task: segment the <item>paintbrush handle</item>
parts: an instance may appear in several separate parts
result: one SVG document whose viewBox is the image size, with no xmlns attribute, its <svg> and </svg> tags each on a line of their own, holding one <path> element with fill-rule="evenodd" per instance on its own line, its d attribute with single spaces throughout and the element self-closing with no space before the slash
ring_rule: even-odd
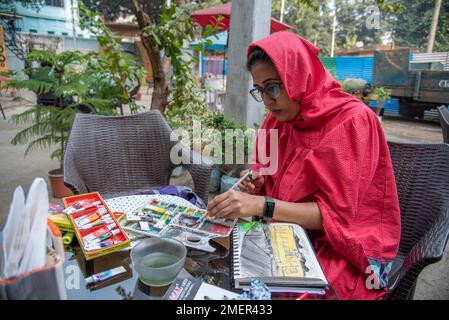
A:
<svg viewBox="0 0 449 320">
<path fill-rule="evenodd" d="M 249 174 L 249 170 L 245 175 L 236 182 L 229 190 L 234 190 L 234 188 L 238 186 Z"/>
</svg>

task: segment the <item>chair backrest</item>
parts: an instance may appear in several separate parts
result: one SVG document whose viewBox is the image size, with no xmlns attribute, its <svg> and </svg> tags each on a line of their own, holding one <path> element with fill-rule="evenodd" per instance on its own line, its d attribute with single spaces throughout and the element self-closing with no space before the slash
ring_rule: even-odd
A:
<svg viewBox="0 0 449 320">
<path fill-rule="evenodd" d="M 404 144 L 389 142 L 389 145 L 398 192 L 401 215 L 401 238 L 398 256 L 395 262 L 400 262 L 399 280 L 390 292 L 390 299 L 405 299 L 412 298 L 417 277 L 424 267 L 441 259 L 449 234 L 449 145 L 443 144 Z"/>
<path fill-rule="evenodd" d="M 170 160 L 170 151 L 175 142 L 170 141 L 171 130 L 158 110 L 153 110 L 148 112 L 127 116 L 103 116 L 77 113 L 70 135 L 66 150 L 64 164 L 64 181 L 73 191 L 82 192 L 97 191 L 106 195 L 145 189 L 156 186 L 167 185 L 174 166 Z"/>
<path fill-rule="evenodd" d="M 438 108 L 438 109 L 440 117 L 440 122 L 443 134 L 443 139 L 444 143 L 449 143 L 449 111 L 447 106 L 443 105 L 439 107 Z"/>
</svg>

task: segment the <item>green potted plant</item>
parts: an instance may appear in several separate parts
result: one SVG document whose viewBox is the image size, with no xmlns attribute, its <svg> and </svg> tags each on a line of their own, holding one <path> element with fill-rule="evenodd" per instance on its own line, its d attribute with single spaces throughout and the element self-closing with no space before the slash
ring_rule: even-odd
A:
<svg viewBox="0 0 449 320">
<path fill-rule="evenodd" d="M 50 148 L 55 147 L 51 154 L 51 158 L 58 161 L 59 167 L 49 172 L 49 176 L 54 197 L 63 197 L 68 195 L 72 192 L 63 185 L 63 162 L 66 145 L 75 114 L 81 111 L 102 114 L 115 114 L 115 108 L 111 108 L 110 101 L 96 98 L 90 89 L 92 76 L 92 72 L 84 68 L 86 56 L 77 51 L 67 51 L 60 53 L 50 51 L 32 50 L 26 58 L 32 67 L 25 70 L 30 78 L 24 80 L 17 77 L 9 82 L 8 87 L 32 90 L 39 97 L 36 105 L 27 108 L 24 112 L 12 116 L 11 122 L 16 125 L 29 124 L 29 126 L 17 133 L 10 142 L 14 145 L 28 143 L 24 156 L 36 148 Z"/>
<path fill-rule="evenodd" d="M 120 42 L 104 24 L 98 15 L 90 11 L 80 3 L 81 26 L 89 30 L 96 38 L 102 49 L 100 53 L 90 53 L 84 54 L 78 51 L 66 51 L 62 52 L 34 50 L 27 56 L 27 61 L 31 67 L 24 70 L 30 78 L 25 80 L 16 77 L 9 82 L 8 87 L 15 88 L 23 88 L 33 91 L 38 97 L 36 105 L 31 107 L 22 113 L 13 116 L 11 120 L 13 124 L 31 124 L 21 131 L 10 142 L 15 145 L 29 143 L 24 155 L 36 148 L 46 148 L 57 147 L 51 154 L 51 158 L 59 162 L 58 168 L 49 172 L 50 180 L 59 182 L 52 188 L 54 197 L 64 197 L 70 190 L 63 185 L 63 166 L 64 154 L 68 138 L 76 113 L 81 112 L 109 115 L 118 115 L 117 107 L 127 103 L 133 111 L 139 107 L 128 93 L 144 75 L 146 71 L 141 64 L 132 57 L 122 53 Z M 62 187 L 62 192 L 58 191 L 58 185 Z"/>
<path fill-rule="evenodd" d="M 391 90 L 387 89 L 383 87 L 378 87 L 374 89 L 374 93 L 376 100 L 377 103 L 376 108 L 376 113 L 379 118 L 379 120 L 381 120 L 382 114 L 381 114 L 385 101 L 388 101 L 391 97 Z"/>
</svg>

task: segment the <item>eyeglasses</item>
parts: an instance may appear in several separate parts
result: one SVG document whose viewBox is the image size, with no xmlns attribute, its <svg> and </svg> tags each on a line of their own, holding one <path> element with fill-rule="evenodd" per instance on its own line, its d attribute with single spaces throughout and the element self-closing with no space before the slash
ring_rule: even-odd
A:
<svg viewBox="0 0 449 320">
<path fill-rule="evenodd" d="M 263 89 L 255 88 L 249 91 L 249 92 L 254 99 L 258 102 L 262 102 L 263 100 L 263 94 L 267 94 L 270 98 L 276 99 L 280 94 L 280 89 L 282 85 L 282 83 L 278 83 L 276 84 L 271 84 L 264 88 Z"/>
</svg>

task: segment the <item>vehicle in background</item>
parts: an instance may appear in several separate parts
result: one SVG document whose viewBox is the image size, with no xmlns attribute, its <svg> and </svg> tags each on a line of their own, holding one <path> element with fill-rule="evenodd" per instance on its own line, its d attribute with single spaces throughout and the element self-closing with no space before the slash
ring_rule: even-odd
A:
<svg viewBox="0 0 449 320">
<path fill-rule="evenodd" d="M 424 119 L 425 111 L 434 109 L 439 106 L 449 104 L 449 53 L 427 54 L 415 54 L 412 56 L 409 48 L 403 48 L 394 50 L 378 51 L 374 51 L 373 82 L 373 87 L 383 87 L 391 90 L 391 96 L 399 99 L 399 114 L 407 118 L 413 118 Z"/>
</svg>

